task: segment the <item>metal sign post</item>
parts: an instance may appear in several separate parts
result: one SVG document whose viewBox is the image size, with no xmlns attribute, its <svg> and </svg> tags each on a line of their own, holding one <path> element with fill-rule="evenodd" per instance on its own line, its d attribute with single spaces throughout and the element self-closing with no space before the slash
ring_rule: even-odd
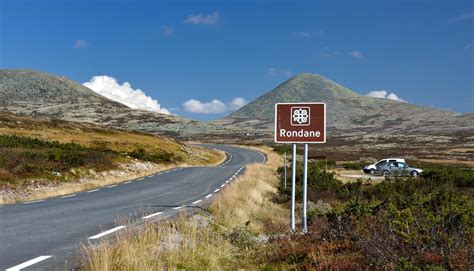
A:
<svg viewBox="0 0 474 271">
<path fill-rule="evenodd" d="M 303 232 L 307 234 L 307 174 L 308 154 L 308 144 L 304 144 L 304 162 L 303 185 L 303 205 L 302 218 Z"/>
<path fill-rule="evenodd" d="M 286 151 L 284 154 L 284 187 L 286 190 L 287 186 L 287 169 L 286 160 L 287 162 L 286 155 Z"/>
<path fill-rule="evenodd" d="M 296 180 L 296 144 L 292 144 L 292 176 L 291 195 L 291 203 L 290 220 L 291 230 L 294 232 L 296 230 L 295 225 L 295 200 Z"/>
<path fill-rule="evenodd" d="M 291 231 L 295 231 L 295 201 L 296 179 L 296 143 L 304 143 L 303 190 L 302 230 L 307 233 L 307 185 L 308 143 L 326 143 L 326 107 L 325 103 L 279 103 L 275 105 L 275 143 L 292 143 L 292 176 L 290 222 Z M 286 186 L 286 154 L 285 156 L 285 188 Z"/>
</svg>

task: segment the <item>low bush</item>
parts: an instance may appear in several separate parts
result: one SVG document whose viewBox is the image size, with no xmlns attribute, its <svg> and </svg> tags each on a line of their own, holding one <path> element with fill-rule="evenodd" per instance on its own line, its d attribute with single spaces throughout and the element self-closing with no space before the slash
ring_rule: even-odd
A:
<svg viewBox="0 0 474 271">
<path fill-rule="evenodd" d="M 88 147 L 75 143 L 62 143 L 55 141 L 50 141 L 34 138 L 4 135 L 0 135 L 0 185 L 5 185 L 10 187 L 19 186 L 26 184 L 28 179 L 36 179 L 52 181 L 65 181 L 71 178 L 66 177 L 71 174 L 71 169 L 78 168 L 92 169 L 98 171 L 102 171 L 112 169 L 116 167 L 115 162 L 125 158 L 128 155 L 141 160 L 150 161 L 157 163 L 168 163 L 178 161 L 180 157 L 176 157 L 173 153 L 161 152 L 163 153 L 149 153 L 142 149 L 136 150 L 128 154 L 120 153 L 109 149 L 102 145 L 95 147 Z"/>
<path fill-rule="evenodd" d="M 166 163 L 177 162 L 182 160 L 182 158 L 175 155 L 175 154 L 167 152 L 162 152 L 154 154 L 148 153 L 143 149 L 137 149 L 139 150 L 135 150 L 132 152 L 128 153 L 129 156 L 137 159 L 145 161 L 149 161 L 157 163 Z"/>
<path fill-rule="evenodd" d="M 308 200 L 315 202 L 322 201 L 330 204 L 331 208 L 323 211 L 316 209 L 309 210 L 310 222 L 310 229 L 318 234 L 319 241 L 311 245 L 306 238 L 313 238 L 311 234 L 303 238 L 291 237 L 289 241 L 277 241 L 276 245 L 285 247 L 290 243 L 294 246 L 308 246 L 305 250 L 299 253 L 297 267 L 302 268 L 312 267 L 323 268 L 325 262 L 343 255 L 347 258 L 357 259 L 356 268 L 394 269 L 405 270 L 433 270 L 452 269 L 465 270 L 474 265 L 472 258 L 474 215 L 473 193 L 474 171 L 444 166 L 436 166 L 424 167 L 425 173 L 419 178 L 388 178 L 378 184 L 366 185 L 361 182 L 342 184 L 333 174 L 323 171 L 321 166 L 316 163 L 310 163 L 308 170 Z M 335 255 L 320 255 L 324 247 L 336 246 L 342 242 L 347 245 Z M 280 181 L 279 200 L 288 200 L 291 186 L 284 187 Z M 297 191 L 298 199 L 301 192 L 302 168 L 297 166 Z M 308 253 L 312 250 L 319 251 L 318 253 Z M 283 177 L 279 168 L 281 181 Z"/>
<path fill-rule="evenodd" d="M 366 162 L 364 161 L 362 162 L 347 162 L 340 165 L 345 169 L 352 170 L 362 170 L 364 166 L 370 164 L 370 162 Z"/>
</svg>

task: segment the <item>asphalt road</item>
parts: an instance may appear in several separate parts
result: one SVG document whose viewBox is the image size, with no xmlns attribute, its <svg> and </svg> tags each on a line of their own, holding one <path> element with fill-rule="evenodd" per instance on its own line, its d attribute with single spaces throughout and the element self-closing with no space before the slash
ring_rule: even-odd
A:
<svg viewBox="0 0 474 271">
<path fill-rule="evenodd" d="M 214 145 L 207 146 L 226 151 L 228 159 L 218 167 L 202 167 L 180 168 L 123 183 L 66 196 L 39 201 L 0 206 L 0 270 L 63 270 L 68 267 L 72 256 L 76 254 L 81 244 L 97 242 L 121 230 L 129 224 L 123 221 L 134 221 L 157 220 L 172 216 L 183 209 L 206 204 L 238 175 L 243 173 L 247 164 L 265 162 L 265 156 L 259 152 L 237 147 Z"/>
</svg>

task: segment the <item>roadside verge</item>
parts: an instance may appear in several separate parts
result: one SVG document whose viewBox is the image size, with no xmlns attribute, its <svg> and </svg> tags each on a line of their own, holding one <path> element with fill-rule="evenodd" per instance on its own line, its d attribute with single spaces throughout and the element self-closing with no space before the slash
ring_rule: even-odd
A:
<svg viewBox="0 0 474 271">
<path fill-rule="evenodd" d="M 83 248 L 84 270 L 141 270 L 182 269 L 202 270 L 207 269 L 246 268 L 255 267 L 257 263 L 253 262 L 254 257 L 250 255 L 256 251 L 254 247 L 258 245 L 259 240 L 265 240 L 271 234 L 286 232 L 287 226 L 287 211 L 280 205 L 272 201 L 276 195 L 279 180 L 275 169 L 282 164 L 281 157 L 266 147 L 258 147 L 257 150 L 263 152 L 267 157 L 267 162 L 263 164 L 252 164 L 247 166 L 245 172 L 233 182 L 224 188 L 206 210 L 189 215 L 184 212 L 179 218 L 163 221 L 159 223 L 149 222 L 138 234 L 131 226 L 117 234 L 111 243 L 109 239 L 93 246 L 87 246 Z"/>
<path fill-rule="evenodd" d="M 12 204 L 17 202 L 32 201 L 62 196 L 121 183 L 132 180 L 155 174 L 168 170 L 176 168 L 202 166 L 215 166 L 221 164 L 226 158 L 225 153 L 219 150 L 214 150 L 193 146 L 195 152 L 199 152 L 199 155 L 205 157 L 207 162 L 200 162 L 186 163 L 182 162 L 166 164 L 159 164 L 151 162 L 134 159 L 134 161 L 118 163 L 118 169 L 116 169 L 100 172 L 90 171 L 83 177 L 78 180 L 59 184 L 53 182 L 39 186 L 32 185 L 22 190 L 10 190 L 6 189 L 0 190 L 0 205 L 5 204 Z"/>
</svg>

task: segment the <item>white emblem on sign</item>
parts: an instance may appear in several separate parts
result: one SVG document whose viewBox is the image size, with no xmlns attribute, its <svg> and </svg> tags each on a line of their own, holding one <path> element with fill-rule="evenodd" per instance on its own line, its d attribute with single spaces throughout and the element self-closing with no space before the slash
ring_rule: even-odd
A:
<svg viewBox="0 0 474 271">
<path fill-rule="evenodd" d="M 291 125 L 294 126 L 309 126 L 310 124 L 310 108 L 308 107 L 292 107 L 291 110 Z"/>
</svg>

